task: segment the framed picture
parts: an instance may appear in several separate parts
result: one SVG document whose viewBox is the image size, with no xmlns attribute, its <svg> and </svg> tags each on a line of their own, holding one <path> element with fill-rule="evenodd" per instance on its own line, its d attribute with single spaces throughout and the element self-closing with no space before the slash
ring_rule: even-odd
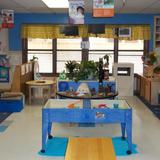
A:
<svg viewBox="0 0 160 160">
<path fill-rule="evenodd" d="M 0 66 L 0 82 L 9 82 L 9 68 L 8 67 L 4 67 Z"/>
</svg>

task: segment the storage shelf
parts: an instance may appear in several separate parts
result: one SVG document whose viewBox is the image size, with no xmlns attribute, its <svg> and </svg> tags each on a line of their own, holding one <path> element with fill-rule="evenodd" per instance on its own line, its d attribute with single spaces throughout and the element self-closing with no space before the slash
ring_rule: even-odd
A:
<svg viewBox="0 0 160 160">
<path fill-rule="evenodd" d="M 155 16 L 154 19 L 154 29 L 155 27 L 154 34 L 154 47 L 155 49 L 160 47 L 160 16 Z"/>
</svg>

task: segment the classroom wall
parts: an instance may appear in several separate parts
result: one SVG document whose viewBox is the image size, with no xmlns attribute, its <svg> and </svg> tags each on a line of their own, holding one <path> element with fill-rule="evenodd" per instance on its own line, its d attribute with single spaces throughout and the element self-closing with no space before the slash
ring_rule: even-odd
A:
<svg viewBox="0 0 160 160">
<path fill-rule="evenodd" d="M 22 62 L 22 52 L 20 51 L 9 51 L 8 48 L 8 29 L 2 29 L 0 32 L 0 40 L 1 44 L 0 55 L 5 55 L 9 56 L 10 64 L 11 64 L 10 73 L 10 80 L 11 81 L 7 82 L 0 83 L 0 88 L 3 89 L 10 89 L 11 87 L 11 83 L 13 76 L 14 66 L 18 64 L 21 64 Z"/>
<path fill-rule="evenodd" d="M 23 24 L 30 23 L 35 24 L 39 23 L 50 24 L 67 24 L 68 22 L 68 14 L 38 14 L 18 13 L 16 14 L 15 15 L 15 24 L 14 28 L 9 30 L 9 50 L 12 51 L 20 51 L 21 49 L 21 28 Z M 153 39 L 154 19 L 155 14 L 117 14 L 112 18 L 94 18 L 93 19 L 92 14 L 88 13 L 85 16 L 85 24 L 98 24 L 102 23 L 109 24 L 149 24 L 151 27 L 151 38 L 152 36 L 150 43 L 150 50 L 154 49 L 153 48 Z"/>
</svg>

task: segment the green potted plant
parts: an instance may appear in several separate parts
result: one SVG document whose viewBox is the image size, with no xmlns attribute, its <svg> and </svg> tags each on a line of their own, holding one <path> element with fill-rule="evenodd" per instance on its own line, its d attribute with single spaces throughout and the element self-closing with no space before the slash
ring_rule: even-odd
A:
<svg viewBox="0 0 160 160">
<path fill-rule="evenodd" d="M 96 62 L 92 61 L 83 61 L 79 66 L 78 64 L 75 74 L 75 81 L 84 80 L 91 80 L 98 79 L 98 66 Z"/>
<path fill-rule="evenodd" d="M 75 74 L 75 70 L 77 66 L 78 65 L 76 61 L 67 61 L 67 63 L 65 63 L 66 70 L 68 71 L 67 77 L 72 80 L 73 80 Z"/>
</svg>

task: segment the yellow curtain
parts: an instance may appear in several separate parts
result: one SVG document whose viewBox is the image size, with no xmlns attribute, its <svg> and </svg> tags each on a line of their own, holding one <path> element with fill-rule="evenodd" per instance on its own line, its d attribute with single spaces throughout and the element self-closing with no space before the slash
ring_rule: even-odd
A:
<svg viewBox="0 0 160 160">
<path fill-rule="evenodd" d="M 121 40 L 149 40 L 150 38 L 151 33 L 150 28 L 150 26 L 148 25 L 106 25 L 105 28 L 105 35 L 101 35 L 101 37 L 112 38 L 117 38 Z M 130 27 L 131 29 L 131 37 L 117 37 L 117 35 L 115 35 L 115 31 L 114 33 L 115 28 L 119 28 L 122 27 Z"/>
<path fill-rule="evenodd" d="M 103 34 L 92 34 L 88 33 L 88 25 L 78 25 L 79 35 L 74 37 L 83 37 L 81 38 L 91 37 L 95 37 L 114 38 L 118 38 L 121 40 L 149 40 L 150 38 L 150 26 L 148 25 L 106 25 L 105 28 L 105 33 Z M 65 35 L 60 33 L 60 25 L 56 25 L 34 24 L 27 24 L 22 26 L 22 37 L 25 38 L 42 38 L 46 39 L 59 38 L 74 38 L 72 37 L 74 36 L 65 36 Z M 114 29 L 120 27 L 131 27 L 131 32 L 132 30 L 131 37 L 117 37 L 114 32 Z"/>
<path fill-rule="evenodd" d="M 151 35 L 150 26 L 148 25 L 137 25 L 130 27 L 132 28 L 132 32 L 131 39 L 134 40 L 138 39 L 141 40 L 149 40 Z"/>
<path fill-rule="evenodd" d="M 25 38 L 38 38 L 51 39 L 55 37 L 58 37 L 59 35 L 59 26 L 55 25 L 23 25 L 22 32 L 22 37 Z"/>
<path fill-rule="evenodd" d="M 88 26 L 86 25 L 80 25 L 78 26 L 79 32 L 79 37 L 85 38 L 88 37 Z"/>
</svg>

